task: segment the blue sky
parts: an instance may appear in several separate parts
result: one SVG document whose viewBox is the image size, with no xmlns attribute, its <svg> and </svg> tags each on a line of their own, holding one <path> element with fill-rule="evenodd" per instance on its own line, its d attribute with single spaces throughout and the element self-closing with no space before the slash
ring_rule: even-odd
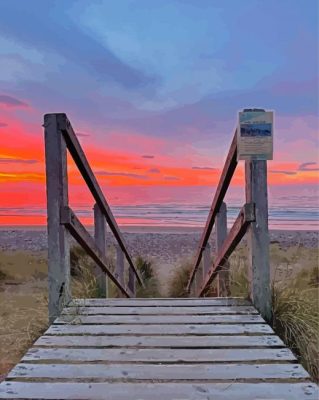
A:
<svg viewBox="0 0 319 400">
<path fill-rule="evenodd" d="M 84 145 L 143 155 L 146 151 L 168 165 L 174 161 L 177 166 L 191 165 L 221 168 L 240 109 L 251 106 L 276 110 L 275 144 L 274 183 L 285 185 L 284 178 L 290 176 L 297 180 L 287 182 L 296 187 L 302 183 L 313 185 L 313 175 L 298 176 L 299 166 L 305 163 L 312 163 L 312 172 L 318 165 L 318 2 L 314 0 L 267 0 L 219 0 L 134 0 L 105 1 L 101 0 L 49 0 L 0 0 L 0 133 L 10 138 L 10 124 L 19 123 L 28 134 L 42 138 L 41 123 L 43 113 L 65 111 L 82 136 Z M 150 167 L 161 169 L 160 163 Z"/>
</svg>

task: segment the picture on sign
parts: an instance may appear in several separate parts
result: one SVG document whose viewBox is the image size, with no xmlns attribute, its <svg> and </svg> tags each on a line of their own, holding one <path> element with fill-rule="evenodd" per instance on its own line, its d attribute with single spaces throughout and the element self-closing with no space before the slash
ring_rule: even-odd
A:
<svg viewBox="0 0 319 400">
<path fill-rule="evenodd" d="M 239 113 L 239 125 L 237 131 L 237 160 L 269 160 L 273 158 L 273 112 L 267 112 L 263 110 L 245 110 Z"/>
</svg>

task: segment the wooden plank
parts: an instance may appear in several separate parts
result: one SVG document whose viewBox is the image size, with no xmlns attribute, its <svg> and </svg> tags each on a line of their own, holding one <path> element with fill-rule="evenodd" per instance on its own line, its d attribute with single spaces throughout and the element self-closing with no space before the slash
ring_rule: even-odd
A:
<svg viewBox="0 0 319 400">
<path fill-rule="evenodd" d="M 96 245 L 103 255 L 104 254 L 106 257 L 106 225 L 105 218 L 100 208 L 97 203 L 94 206 L 94 238 Z M 108 280 L 106 275 L 101 269 L 98 264 L 96 264 L 94 269 L 95 275 L 100 292 L 101 297 L 108 297 Z"/>
<path fill-rule="evenodd" d="M 208 272 L 204 281 L 199 291 L 198 292 L 198 296 L 203 296 L 209 285 L 213 280 L 221 269 L 246 232 L 249 225 L 254 219 L 254 206 L 251 202 L 250 204 L 245 204 L 241 210 L 230 231 L 221 249 L 217 255 L 215 260 L 212 266 Z"/>
<path fill-rule="evenodd" d="M 47 209 L 48 243 L 48 277 L 49 285 L 48 300 L 49 321 L 52 322 L 71 298 L 70 289 L 70 250 L 69 246 L 68 233 L 65 227 L 60 224 L 60 209 L 68 204 L 67 154 L 66 144 L 59 128 L 56 115 L 47 113 L 44 117 L 44 124 L 46 171 Z"/>
<path fill-rule="evenodd" d="M 26 363 L 18 364 L 9 374 L 8 379 L 68 379 L 70 380 L 79 379 L 83 382 L 87 379 L 91 381 L 94 379 L 105 380 L 110 380 L 125 379 L 126 382 L 130 380 L 159 380 L 164 381 L 168 380 L 197 381 L 226 381 L 230 380 L 237 381 L 243 380 L 247 381 L 252 380 L 302 380 L 309 379 L 309 375 L 301 365 L 291 364 L 245 364 L 225 364 L 222 366 L 219 364 L 170 364 L 163 365 L 155 364 L 110 364 L 106 369 L 103 365 L 95 364 L 33 364 Z"/>
<path fill-rule="evenodd" d="M 89 383 L 76 382 L 50 383 L 41 382 L 37 383 L 31 382 L 5 382 L 0 385 L 0 398 L 11 399 L 47 399 L 54 400 L 58 399 L 63 400 L 67 399 L 80 400 L 127 400 L 129 395 L 129 400 L 161 400 L 165 399 L 186 400 L 254 400 L 258 399 L 269 400 L 317 400 L 319 392 L 317 385 L 308 382 L 302 383 L 231 383 L 227 382 L 223 383 L 128 383 Z"/>
<path fill-rule="evenodd" d="M 176 307 L 183 306 L 198 307 L 208 306 L 206 307 L 225 306 L 245 306 L 251 305 L 251 301 L 241 298 L 210 298 L 207 297 L 203 298 L 196 298 L 192 299 L 188 298 L 182 299 L 158 298 L 160 299 L 146 298 L 122 299 L 111 298 L 113 299 L 74 299 L 67 305 L 76 307 L 80 306 L 107 307 L 107 306 L 114 307 L 129 307 L 133 306 L 154 307 L 160 306 L 161 307 Z"/>
<path fill-rule="evenodd" d="M 129 253 L 123 237 L 118 226 L 110 208 L 100 187 L 91 168 L 80 144 L 75 134 L 71 124 L 66 115 L 67 114 L 55 114 L 58 121 L 58 124 L 64 136 L 68 149 L 95 200 L 104 214 L 112 232 L 123 251 L 129 264 L 132 268 L 140 285 L 144 286 L 141 277 L 136 269 Z"/>
<path fill-rule="evenodd" d="M 265 318 L 270 321 L 272 316 L 271 303 L 271 290 L 270 275 L 269 252 L 268 210 L 267 177 L 267 161 L 246 161 L 245 165 L 246 187 L 246 201 L 255 202 L 256 212 L 256 219 L 251 225 L 248 234 L 248 242 L 249 255 L 248 259 L 249 265 L 249 272 L 250 294 L 253 301 L 256 307 Z"/>
<path fill-rule="evenodd" d="M 41 336 L 34 344 L 34 346 L 55 347 L 131 347 L 186 348 L 216 348 L 221 347 L 225 348 L 229 347 L 233 348 L 240 347 L 283 347 L 284 345 L 280 338 L 274 335 L 262 336 L 198 336 L 191 335 L 182 337 L 170 336 L 100 336 L 96 335 L 92 336 Z"/>
<path fill-rule="evenodd" d="M 216 216 L 216 245 L 217 253 L 219 253 L 222 249 L 223 244 L 227 237 L 227 209 L 226 204 L 227 203 L 223 202 Z M 218 285 L 219 291 L 218 295 L 225 296 L 230 296 L 229 277 L 229 263 L 230 262 L 226 261 L 223 266 L 218 275 Z"/>
<path fill-rule="evenodd" d="M 236 168 L 237 164 L 237 130 L 236 128 L 233 138 L 223 169 L 216 191 L 214 197 L 204 229 L 198 248 L 195 258 L 194 268 L 191 273 L 187 287 L 189 292 L 193 281 L 196 271 L 200 263 L 203 249 L 205 248 L 212 231 L 217 213 L 223 201 L 231 180 Z"/>
<path fill-rule="evenodd" d="M 62 314 L 67 315 L 74 314 L 79 315 L 155 315 L 196 315 L 203 314 L 207 315 L 216 314 L 228 315 L 233 314 L 259 314 L 253 306 L 237 306 L 229 307 L 225 306 L 207 307 L 160 307 L 162 306 L 154 307 L 113 307 L 65 307 Z"/>
<path fill-rule="evenodd" d="M 142 362 L 146 363 L 151 362 L 180 362 L 208 362 L 212 363 L 223 362 L 245 362 L 266 361 L 270 362 L 291 361 L 296 361 L 295 355 L 288 349 L 281 349 L 263 348 L 253 349 L 249 348 L 241 349 L 181 349 L 137 348 L 110 348 L 102 350 L 95 348 L 31 348 L 21 360 L 25 362 L 29 361 L 48 362 L 46 361 L 58 362 Z"/>
<path fill-rule="evenodd" d="M 99 249 L 96 245 L 94 240 L 73 212 L 70 207 L 65 207 L 61 209 L 61 224 L 65 225 L 71 234 L 77 241 L 86 251 L 91 257 L 109 277 L 120 290 L 126 297 L 130 297 L 129 293 L 123 285 L 113 274 L 110 270 L 105 256 Z"/>
<path fill-rule="evenodd" d="M 265 322 L 261 316 L 257 315 L 212 315 L 208 316 L 204 315 L 178 315 L 180 316 L 172 315 L 164 315 L 162 316 L 152 315 L 90 315 L 86 316 L 82 315 L 62 315 L 55 320 L 55 324 L 68 324 L 72 323 L 91 324 L 204 324 L 221 323 L 225 324 L 230 323 L 263 323 Z"/>
<path fill-rule="evenodd" d="M 164 326 L 160 324 L 154 325 L 132 325 L 128 324 L 124 325 L 91 325 L 70 324 L 66 325 L 53 325 L 44 333 L 47 335 L 147 335 L 174 335 L 178 336 L 185 335 L 238 335 L 243 334 L 247 335 L 272 334 L 274 333 L 271 327 L 266 324 L 219 324 L 215 325 L 211 324 L 201 325 L 193 325 L 189 324 L 177 325 L 172 324 Z"/>
</svg>

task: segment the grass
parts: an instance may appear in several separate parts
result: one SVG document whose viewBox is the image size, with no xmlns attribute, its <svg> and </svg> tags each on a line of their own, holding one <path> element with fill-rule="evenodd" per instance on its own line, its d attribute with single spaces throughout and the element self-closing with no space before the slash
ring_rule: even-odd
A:
<svg viewBox="0 0 319 400">
<path fill-rule="evenodd" d="M 182 261 L 175 269 L 172 277 L 169 283 L 168 290 L 168 297 L 188 297 L 189 295 L 187 291 L 187 285 L 190 273 L 193 265 L 191 259 L 187 259 Z"/>
</svg>

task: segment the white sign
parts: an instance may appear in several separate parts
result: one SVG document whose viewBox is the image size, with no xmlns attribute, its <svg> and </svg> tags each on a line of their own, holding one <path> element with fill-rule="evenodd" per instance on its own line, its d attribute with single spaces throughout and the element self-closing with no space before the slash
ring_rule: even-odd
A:
<svg viewBox="0 0 319 400">
<path fill-rule="evenodd" d="M 239 112 L 239 123 L 237 131 L 237 160 L 269 160 L 273 159 L 273 112 L 268 112 L 261 110 L 251 109 L 253 110 L 244 110 L 243 112 Z"/>
</svg>

